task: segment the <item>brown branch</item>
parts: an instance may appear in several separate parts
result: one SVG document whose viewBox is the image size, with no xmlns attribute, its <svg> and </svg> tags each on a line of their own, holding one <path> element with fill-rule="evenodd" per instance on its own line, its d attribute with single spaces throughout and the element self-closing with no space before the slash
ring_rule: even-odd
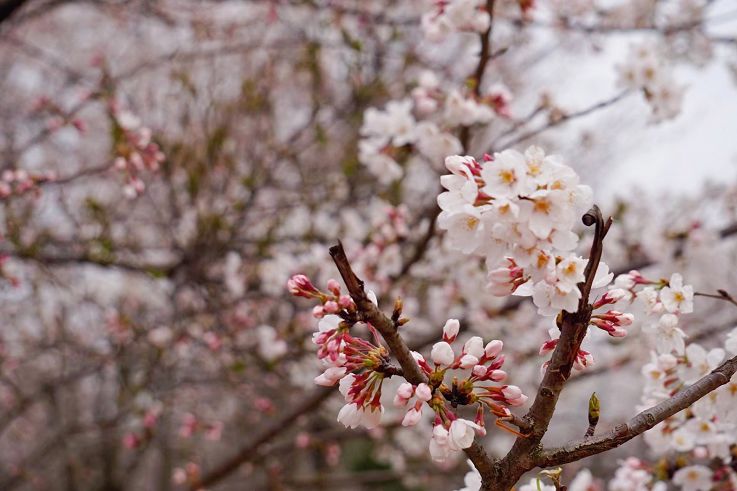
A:
<svg viewBox="0 0 737 491">
<path fill-rule="evenodd" d="M 717 291 L 717 294 L 712 294 L 701 292 L 695 292 L 693 296 L 698 296 L 715 299 L 722 300 L 730 303 L 737 306 L 737 301 L 726 291 L 721 289 Z"/>
<path fill-rule="evenodd" d="M 486 10 L 490 17 L 489 25 L 486 31 L 480 34 L 481 48 L 479 62 L 474 73 L 473 79 L 474 81 L 473 91 L 476 96 L 480 96 L 481 92 L 481 84 L 488 62 L 491 58 L 491 48 L 492 50 L 491 40 L 493 28 L 494 14 L 494 8 L 495 0 L 486 0 Z"/>
<path fill-rule="evenodd" d="M 737 371 L 737 356 L 735 356 L 692 385 L 657 405 L 640 413 L 624 424 L 618 425 L 606 434 L 592 438 L 571 442 L 562 447 L 543 451 L 535 461 L 537 466 L 544 467 L 560 465 L 582 459 L 617 447 L 652 428 L 666 419 L 687 408 L 700 399 L 721 386 L 727 384 Z"/>
<path fill-rule="evenodd" d="M 205 474 L 201 479 L 190 486 L 192 491 L 210 487 L 221 481 L 235 471 L 242 465 L 259 455 L 257 451 L 260 446 L 269 441 L 290 427 L 298 417 L 311 411 L 325 400 L 334 392 L 332 388 L 321 388 L 313 389 L 311 394 L 307 396 L 298 404 L 261 430 L 251 441 L 243 447 L 232 457 L 220 465 Z"/>
<path fill-rule="evenodd" d="M 0 24 L 11 18 L 11 16 L 25 4 L 27 0 L 5 0 L 0 2 Z"/>
<path fill-rule="evenodd" d="M 335 263 L 350 295 L 356 305 L 361 320 L 370 323 L 382 336 L 400 365 L 405 379 L 412 384 L 417 385 L 428 381 L 415 360 L 412 356 L 409 348 L 399 334 L 396 324 L 377 307 L 368 297 L 364 289 L 364 282 L 356 276 L 347 258 L 341 242 L 330 248 L 329 252 Z M 493 463 L 479 443 L 474 441 L 472 445 L 464 451 L 480 472 L 491 473 Z"/>
<path fill-rule="evenodd" d="M 595 225 L 595 232 L 588 263 L 585 272 L 585 281 L 578 286 L 582 294 L 578 309 L 575 313 L 562 312 L 559 318 L 560 337 L 542 381 L 538 389 L 536 397 L 525 418 L 532 430 L 526 437 L 518 437 L 509 453 L 499 462 L 496 472 L 486 475 L 482 474 L 484 490 L 509 490 L 523 474 L 536 466 L 535 456 L 541 451 L 540 443 L 548 428 L 556 407 L 558 399 L 571 373 L 579 349 L 587 330 L 591 314 L 591 307 L 588 302 L 591 285 L 600 261 L 603 248 L 603 242 L 611 221 L 605 222 L 598 207 L 594 206 L 583 218 L 583 223 L 588 226 Z"/>
<path fill-rule="evenodd" d="M 404 373 L 404 377 L 411 383 L 415 385 L 427 382 L 427 378 L 422 372 L 412 356 L 407 344 L 402 340 L 394 323 L 391 319 L 380 311 L 368 297 L 364 289 L 364 283 L 354 273 L 345 253 L 341 242 L 329 249 L 331 255 L 352 298 L 356 305 L 360 318 L 375 327 L 385 340 L 391 352 L 397 359 Z"/>
</svg>

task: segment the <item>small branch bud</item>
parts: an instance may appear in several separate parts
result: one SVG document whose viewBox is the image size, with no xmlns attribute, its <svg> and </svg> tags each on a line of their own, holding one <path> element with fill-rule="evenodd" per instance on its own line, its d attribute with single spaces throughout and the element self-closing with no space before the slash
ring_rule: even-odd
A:
<svg viewBox="0 0 737 491">
<path fill-rule="evenodd" d="M 600 415 L 600 402 L 595 392 L 591 396 L 589 401 L 588 412 L 588 418 L 589 426 L 586 432 L 585 437 L 590 437 L 594 435 L 595 429 L 598 423 Z"/>
<path fill-rule="evenodd" d="M 391 318 L 394 324 L 397 325 L 399 321 L 402 314 L 403 306 L 403 302 L 401 297 L 397 297 L 395 301 Z"/>
<path fill-rule="evenodd" d="M 562 466 L 554 469 L 547 469 L 540 472 L 540 474 L 545 476 L 549 478 L 555 487 L 557 491 L 565 491 L 565 486 L 561 485 Z"/>
</svg>

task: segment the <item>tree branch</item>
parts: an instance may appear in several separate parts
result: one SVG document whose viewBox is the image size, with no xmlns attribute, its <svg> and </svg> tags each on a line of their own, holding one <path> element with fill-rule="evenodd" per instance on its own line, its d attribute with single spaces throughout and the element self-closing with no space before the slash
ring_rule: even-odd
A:
<svg viewBox="0 0 737 491">
<path fill-rule="evenodd" d="M 5 0 L 0 2 L 0 23 L 2 23 L 9 19 L 17 10 L 25 4 L 27 0 Z"/>
<path fill-rule="evenodd" d="M 602 255 L 604 238 L 608 230 L 611 220 L 605 222 L 598 207 L 594 206 L 582 219 L 583 223 L 588 226 L 595 225 L 595 232 L 588 263 L 585 272 L 585 281 L 578 285 L 582 295 L 576 313 L 562 312 L 559 318 L 560 337 L 533 403 L 525 418 L 532 430 L 526 437 L 518 437 L 509 453 L 499 462 L 499 470 L 494 474 L 486 475 L 482 474 L 484 490 L 509 490 L 524 473 L 536 466 L 536 454 L 541 451 L 540 443 L 547 430 L 555 410 L 559 396 L 571 373 L 578 351 L 587 331 L 591 313 L 591 307 L 588 302 L 591 286 Z"/>
<path fill-rule="evenodd" d="M 261 430 L 254 439 L 239 450 L 235 455 L 204 475 L 201 479 L 190 486 L 191 491 L 208 488 L 221 481 L 239 468 L 243 464 L 258 456 L 258 448 L 263 444 L 269 441 L 290 427 L 293 422 L 300 416 L 311 411 L 318 406 L 333 393 L 333 388 L 316 388 L 298 404 Z"/>
<path fill-rule="evenodd" d="M 559 118 L 553 120 L 537 128 L 517 136 L 506 142 L 498 146 L 501 148 L 508 148 L 533 137 L 547 130 L 563 124 L 571 120 L 583 117 L 599 110 L 610 106 L 618 102 L 628 95 L 632 91 L 626 90 L 608 99 L 604 100 L 581 110 L 565 114 Z M 492 151 L 497 147 L 498 141 L 492 143 Z"/>
<path fill-rule="evenodd" d="M 391 352 L 396 358 L 404 372 L 404 377 L 411 383 L 415 385 L 427 382 L 427 378 L 422 372 L 412 356 L 408 346 L 401 338 L 392 320 L 382 312 L 378 308 L 368 297 L 364 289 L 364 282 L 355 275 L 345 253 L 341 242 L 329 249 L 330 254 L 338 269 L 351 297 L 355 303 L 361 319 L 375 327 L 385 340 Z"/>
<path fill-rule="evenodd" d="M 652 428 L 666 419 L 687 408 L 700 399 L 721 386 L 727 384 L 737 371 L 737 356 L 735 356 L 689 387 L 679 392 L 674 396 L 649 409 L 643 411 L 625 423 L 617 426 L 606 434 L 592 438 L 571 442 L 562 447 L 543 451 L 536 460 L 536 465 L 542 467 L 555 466 L 579 460 L 617 447 Z"/>
<path fill-rule="evenodd" d="M 409 348 L 399 334 L 394 322 L 380 310 L 367 296 L 364 289 L 364 282 L 356 276 L 348 260 L 341 242 L 330 248 L 329 251 L 354 302 L 361 319 L 375 327 L 382 336 L 400 365 L 405 379 L 414 385 L 427 382 L 428 380 L 412 356 Z M 493 463 L 481 445 L 474 441 L 472 445 L 464 451 L 479 471 L 488 473 L 492 471 Z"/>
</svg>

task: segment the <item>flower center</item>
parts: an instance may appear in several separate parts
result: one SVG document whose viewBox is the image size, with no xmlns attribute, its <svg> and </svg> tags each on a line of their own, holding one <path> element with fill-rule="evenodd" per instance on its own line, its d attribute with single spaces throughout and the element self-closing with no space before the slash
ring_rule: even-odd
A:
<svg viewBox="0 0 737 491">
<path fill-rule="evenodd" d="M 545 199 L 539 199 L 534 201 L 534 211 L 538 213 L 549 214 L 551 209 L 551 204 L 549 200 Z"/>
<path fill-rule="evenodd" d="M 469 230 L 475 230 L 478 225 L 479 221 L 479 219 L 475 217 L 471 216 L 470 216 L 465 219 L 466 228 Z"/>
<path fill-rule="evenodd" d="M 516 180 L 516 176 L 513 170 L 508 169 L 504 169 L 499 172 L 499 176 L 502 182 L 508 185 L 509 185 L 513 184 Z"/>
</svg>

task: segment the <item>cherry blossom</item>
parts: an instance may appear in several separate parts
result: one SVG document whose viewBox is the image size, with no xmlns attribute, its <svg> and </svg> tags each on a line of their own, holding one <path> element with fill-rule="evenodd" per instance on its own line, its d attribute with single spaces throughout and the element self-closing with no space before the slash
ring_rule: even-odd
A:
<svg viewBox="0 0 737 491">
<path fill-rule="evenodd" d="M 706 467 L 701 465 L 693 465 L 677 470 L 673 477 L 673 481 L 676 485 L 680 486 L 683 491 L 709 491 L 712 487 L 712 471 Z"/>
</svg>

